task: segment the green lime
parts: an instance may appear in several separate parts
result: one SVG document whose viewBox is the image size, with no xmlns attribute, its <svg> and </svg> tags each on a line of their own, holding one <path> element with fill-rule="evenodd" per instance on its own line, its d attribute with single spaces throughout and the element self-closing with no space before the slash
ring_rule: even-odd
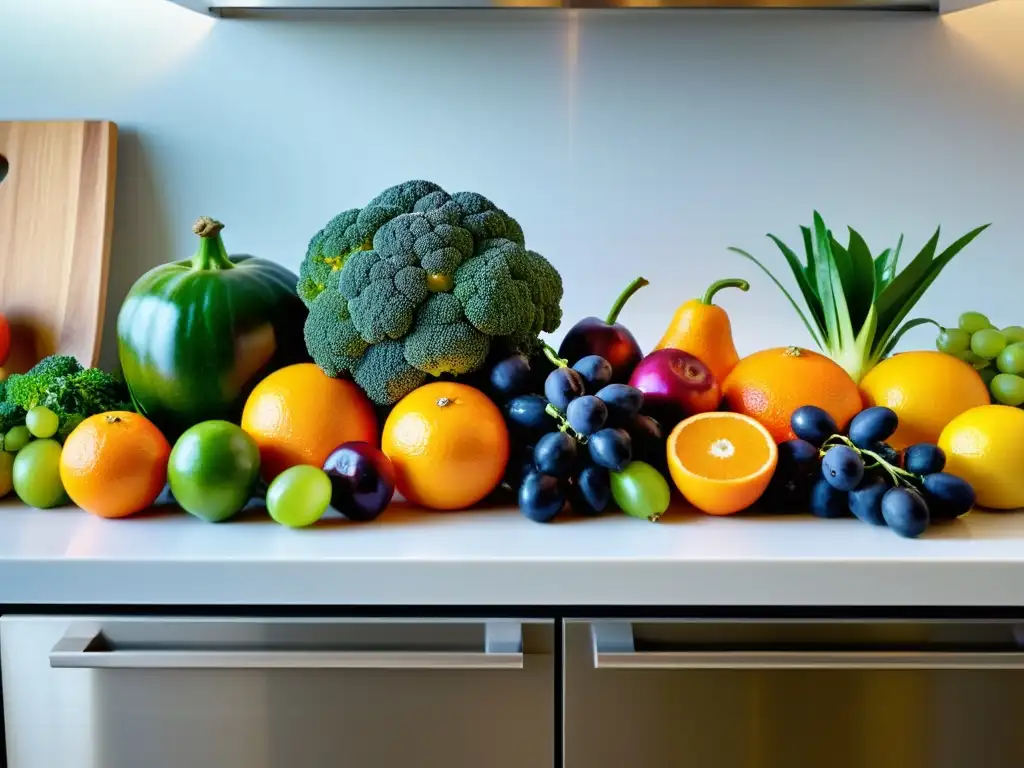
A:
<svg viewBox="0 0 1024 768">
<path fill-rule="evenodd" d="M 959 316 L 958 324 L 959 328 L 971 334 L 977 333 L 979 331 L 993 327 L 987 316 L 978 312 L 965 312 Z"/>
<path fill-rule="evenodd" d="M 251 496 L 259 474 L 260 458 L 258 447 L 253 439 L 238 426 L 222 420 L 211 420 L 195 425 L 184 432 L 175 443 L 169 458 L 168 477 L 171 492 L 179 505 L 186 511 L 208 522 L 220 522 L 230 518 L 243 508 Z"/>
<path fill-rule="evenodd" d="M 295 528 L 310 526 L 321 518 L 330 504 L 332 489 L 330 478 L 321 468 L 309 465 L 298 465 L 286 469 L 273 480 L 268 488 L 266 502 L 269 514 L 277 523 Z"/>
<path fill-rule="evenodd" d="M 46 509 L 69 503 L 60 475 L 60 458 L 62 449 L 60 443 L 52 439 L 40 439 L 29 443 L 19 451 L 13 461 L 12 474 L 13 488 L 21 500 L 27 505 L 42 509 Z"/>
<path fill-rule="evenodd" d="M 0 498 L 6 497 L 10 493 L 13 488 L 13 472 L 14 454 L 6 452 L 0 452 Z"/>
<path fill-rule="evenodd" d="M 632 461 L 622 472 L 611 472 L 611 492 L 616 504 L 629 516 L 650 520 L 656 520 L 667 510 L 670 503 L 671 493 L 667 481 L 653 466 L 641 461 Z"/>
</svg>

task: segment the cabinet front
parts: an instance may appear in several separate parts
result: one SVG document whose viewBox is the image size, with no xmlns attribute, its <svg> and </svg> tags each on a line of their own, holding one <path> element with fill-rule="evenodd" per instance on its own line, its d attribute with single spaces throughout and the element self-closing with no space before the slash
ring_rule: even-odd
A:
<svg viewBox="0 0 1024 768">
<path fill-rule="evenodd" d="M 1005 622 L 840 622 L 572 621 L 566 623 L 565 720 L 566 768 L 861 768 L 1020 768 L 1024 763 L 1024 653 L 1017 639 L 1024 639 L 1021 628 Z"/>
<path fill-rule="evenodd" d="M 9 767 L 18 768 L 178 768 L 185 766 L 228 768 L 309 768 L 422 766 L 520 768 L 550 765 L 554 742 L 552 624 L 543 622 L 414 620 L 130 619 L 111 617 L 4 617 L 0 622 L 4 705 Z"/>
</svg>

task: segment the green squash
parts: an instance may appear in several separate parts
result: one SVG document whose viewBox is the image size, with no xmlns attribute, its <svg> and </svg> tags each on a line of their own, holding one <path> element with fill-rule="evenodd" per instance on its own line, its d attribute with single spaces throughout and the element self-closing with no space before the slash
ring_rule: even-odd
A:
<svg viewBox="0 0 1024 768">
<path fill-rule="evenodd" d="M 220 235 L 223 225 L 204 216 L 192 229 L 200 238 L 199 248 L 192 259 L 162 265 L 149 270 L 131 287 L 117 318 L 118 358 L 135 407 L 173 440 L 193 424 L 217 418 L 238 423 L 245 400 L 255 384 L 271 372 L 284 366 L 309 360 L 302 333 L 308 311 L 295 292 L 297 277 L 293 272 L 271 261 L 248 256 L 228 256 Z"/>
</svg>

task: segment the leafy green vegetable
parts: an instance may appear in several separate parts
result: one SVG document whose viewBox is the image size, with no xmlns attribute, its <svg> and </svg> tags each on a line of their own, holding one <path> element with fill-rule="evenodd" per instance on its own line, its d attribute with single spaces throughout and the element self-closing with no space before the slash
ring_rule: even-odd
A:
<svg viewBox="0 0 1024 768">
<path fill-rule="evenodd" d="M 45 358 L 24 374 L 12 374 L 6 381 L 0 406 L 0 425 L 7 429 L 8 425 L 23 424 L 26 412 L 38 405 L 44 405 L 58 415 L 59 421 L 57 436 L 61 441 L 87 416 L 114 410 L 133 410 L 125 385 L 106 372 L 98 369 L 86 369 L 72 356 L 52 355 Z"/>
<path fill-rule="evenodd" d="M 978 227 L 957 240 L 937 255 L 939 229 L 901 273 L 896 270 L 904 239 L 901 234 L 895 248 L 883 250 L 875 257 L 862 236 L 850 227 L 848 245 L 841 244 L 827 227 L 819 213 L 815 210 L 812 227 L 801 227 L 805 255 L 803 260 L 775 235 L 768 235 L 783 254 L 806 306 L 806 313 L 781 282 L 754 255 L 735 247 L 729 249 L 757 265 L 780 289 L 798 314 L 818 347 L 839 364 L 858 382 L 876 364 L 891 353 L 903 335 L 912 328 L 925 323 L 939 324 L 925 317 L 904 322 L 907 315 L 948 263 L 990 225 Z"/>
</svg>

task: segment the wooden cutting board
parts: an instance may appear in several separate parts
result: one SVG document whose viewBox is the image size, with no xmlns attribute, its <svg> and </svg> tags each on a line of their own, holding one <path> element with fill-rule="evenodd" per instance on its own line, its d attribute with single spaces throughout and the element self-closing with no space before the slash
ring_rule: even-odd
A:
<svg viewBox="0 0 1024 768">
<path fill-rule="evenodd" d="M 117 126 L 107 121 L 54 121 L 50 122 L 0 122 L 0 310 L 11 324 L 12 353 L 4 368 L 9 372 L 22 372 L 44 356 L 55 353 L 75 355 L 86 367 L 97 364 L 104 311 L 114 204 Z"/>
</svg>

